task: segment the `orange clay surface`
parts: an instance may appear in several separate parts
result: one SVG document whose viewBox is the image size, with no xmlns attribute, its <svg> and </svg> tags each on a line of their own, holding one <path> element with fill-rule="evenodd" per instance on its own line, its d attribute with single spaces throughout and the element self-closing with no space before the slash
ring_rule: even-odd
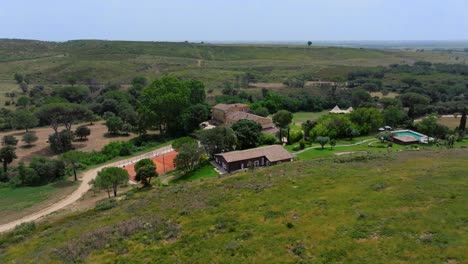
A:
<svg viewBox="0 0 468 264">
<path fill-rule="evenodd" d="M 156 164 L 157 171 L 159 175 L 175 170 L 174 161 L 175 158 L 177 154 L 176 150 L 159 156 L 158 157 L 152 158 L 153 162 Z M 125 168 L 128 172 L 130 176 L 130 180 L 135 181 L 135 177 L 136 173 L 134 167 L 135 163 L 131 165 L 125 167 Z"/>
</svg>

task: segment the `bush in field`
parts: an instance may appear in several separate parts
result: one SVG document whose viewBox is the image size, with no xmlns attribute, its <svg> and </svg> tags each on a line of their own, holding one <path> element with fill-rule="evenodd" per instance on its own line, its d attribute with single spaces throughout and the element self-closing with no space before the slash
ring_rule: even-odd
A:
<svg viewBox="0 0 468 264">
<path fill-rule="evenodd" d="M 81 140 L 86 140 L 89 135 L 91 134 L 91 130 L 86 126 L 84 125 L 80 125 L 82 126 L 77 127 L 75 131 L 75 135 Z"/>
<path fill-rule="evenodd" d="M 57 133 L 55 133 L 49 136 L 49 142 L 51 150 L 55 153 L 58 154 L 66 152 L 72 149 L 73 147 L 72 145 L 73 137 L 72 133 L 67 130 L 62 130 L 61 132 Z"/>
<path fill-rule="evenodd" d="M 322 149 L 324 149 L 324 147 L 330 140 L 330 138 L 328 137 L 317 137 L 315 141 L 315 142 L 320 144 Z"/>
<path fill-rule="evenodd" d="M 5 146 L 16 146 L 18 142 L 18 139 L 12 135 L 7 135 L 2 138 L 2 145 Z"/>
<path fill-rule="evenodd" d="M 35 142 L 39 139 L 38 138 L 35 132 L 29 131 L 24 134 L 22 140 L 24 142 L 29 146 L 30 146 Z"/>
</svg>

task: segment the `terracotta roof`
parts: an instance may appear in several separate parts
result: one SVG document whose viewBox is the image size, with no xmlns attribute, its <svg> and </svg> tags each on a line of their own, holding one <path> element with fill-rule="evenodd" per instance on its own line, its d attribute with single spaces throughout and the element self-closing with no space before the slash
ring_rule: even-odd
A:
<svg viewBox="0 0 468 264">
<path fill-rule="evenodd" d="M 294 157 L 280 145 L 270 145 L 272 146 L 261 147 L 252 149 L 237 151 L 228 152 L 224 153 L 216 154 L 216 156 L 221 156 L 228 162 L 232 162 L 239 161 L 261 157 L 266 157 L 270 162 L 274 162 L 291 159 Z"/>
<path fill-rule="evenodd" d="M 236 111 L 227 114 L 227 118 L 232 120 L 239 121 L 243 119 L 251 120 L 253 121 L 257 121 L 262 119 L 266 119 L 266 118 L 256 115 L 240 111 Z"/>
<path fill-rule="evenodd" d="M 409 136 L 393 136 L 393 138 L 398 140 L 402 142 L 419 142 L 419 140 L 413 137 Z"/>
<path fill-rule="evenodd" d="M 237 104 L 218 104 L 213 107 L 213 109 L 221 110 L 222 111 L 227 111 L 232 108 L 235 107 L 248 107 L 248 105 L 239 103 Z"/>
</svg>

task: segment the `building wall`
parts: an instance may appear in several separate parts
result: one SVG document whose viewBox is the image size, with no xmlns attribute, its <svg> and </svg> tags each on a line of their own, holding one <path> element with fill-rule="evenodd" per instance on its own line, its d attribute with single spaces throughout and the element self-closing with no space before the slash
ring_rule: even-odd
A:
<svg viewBox="0 0 468 264">
<path fill-rule="evenodd" d="M 243 161 L 228 162 L 221 156 L 215 156 L 215 162 L 225 170 L 230 173 L 236 171 L 244 169 L 248 169 L 248 165 L 250 161 L 251 162 L 253 163 L 255 167 L 264 167 L 272 165 L 283 162 L 290 162 L 291 160 L 289 159 L 280 161 L 273 163 L 272 163 L 265 157 L 264 156 L 251 159 L 241 160 Z"/>
<path fill-rule="evenodd" d="M 224 111 L 216 109 L 212 109 L 212 119 L 213 119 L 218 122 L 223 123 L 225 123 L 225 117 L 226 115 Z"/>
</svg>

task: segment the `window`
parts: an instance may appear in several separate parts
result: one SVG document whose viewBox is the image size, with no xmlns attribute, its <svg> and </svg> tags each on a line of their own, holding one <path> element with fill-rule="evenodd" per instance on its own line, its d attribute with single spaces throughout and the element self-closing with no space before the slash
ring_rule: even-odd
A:
<svg viewBox="0 0 468 264">
<path fill-rule="evenodd" d="M 257 160 L 258 161 L 254 161 L 254 166 L 257 167 L 259 166 L 259 161 Z"/>
</svg>

